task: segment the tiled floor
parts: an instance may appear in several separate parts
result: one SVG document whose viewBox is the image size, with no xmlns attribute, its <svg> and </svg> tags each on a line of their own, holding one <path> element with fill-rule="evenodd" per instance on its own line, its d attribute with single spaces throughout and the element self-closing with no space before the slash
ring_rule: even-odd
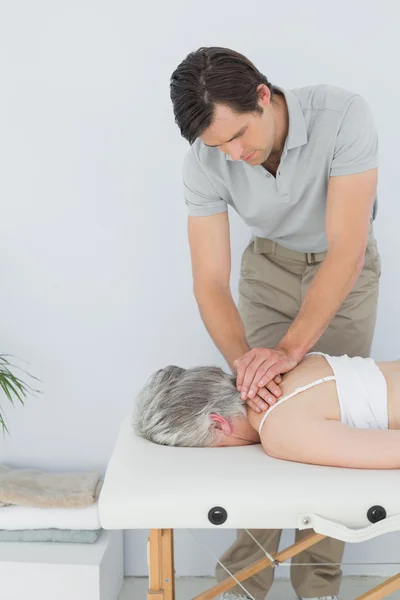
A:
<svg viewBox="0 0 400 600">
<path fill-rule="evenodd" d="M 364 593 L 373 587 L 381 583 L 385 579 L 378 577 L 343 577 L 340 599 L 343 600 L 351 600 Z M 176 580 L 176 600 L 190 600 L 191 598 L 215 584 L 215 580 L 211 578 L 181 578 Z M 118 600 L 147 600 L 148 580 L 146 578 L 126 577 L 123 589 Z M 268 596 L 268 600 L 295 600 L 296 597 L 288 580 L 277 579 Z M 393 600 L 400 600 L 400 590 L 387 597 Z"/>
</svg>

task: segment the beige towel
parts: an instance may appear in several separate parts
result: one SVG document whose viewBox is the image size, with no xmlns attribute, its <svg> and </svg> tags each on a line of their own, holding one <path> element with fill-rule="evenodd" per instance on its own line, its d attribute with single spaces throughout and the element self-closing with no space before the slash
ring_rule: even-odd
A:
<svg viewBox="0 0 400 600">
<path fill-rule="evenodd" d="M 12 469 L 0 464 L 0 507 L 13 505 L 48 508 L 61 507 L 83 508 L 95 503 L 98 499 L 103 482 L 98 472 L 74 473 L 45 473 L 37 470 L 27 469 Z"/>
</svg>

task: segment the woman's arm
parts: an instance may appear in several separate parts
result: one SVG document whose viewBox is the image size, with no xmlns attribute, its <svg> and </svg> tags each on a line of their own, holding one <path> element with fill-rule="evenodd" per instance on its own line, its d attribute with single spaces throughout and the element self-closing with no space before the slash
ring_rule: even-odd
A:
<svg viewBox="0 0 400 600">
<path fill-rule="evenodd" d="M 272 457 L 290 461 L 321 465 L 366 469 L 393 469 L 400 468 L 400 430 L 381 430 L 353 428 L 340 422 L 315 418 L 305 418 L 280 424 L 274 423 L 275 427 L 266 427 L 262 434 L 261 439 L 265 452 Z"/>
</svg>

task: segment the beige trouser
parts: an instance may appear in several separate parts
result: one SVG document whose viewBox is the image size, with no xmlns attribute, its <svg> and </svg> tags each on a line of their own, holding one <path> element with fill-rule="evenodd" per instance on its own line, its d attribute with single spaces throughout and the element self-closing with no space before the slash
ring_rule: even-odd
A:
<svg viewBox="0 0 400 600">
<path fill-rule="evenodd" d="M 266 239 L 256 237 L 243 253 L 239 287 L 239 311 L 244 323 L 247 341 L 251 347 L 273 347 L 277 345 L 298 313 L 305 295 L 326 254 L 307 254 L 290 251 Z M 365 254 L 364 266 L 353 288 L 329 326 L 312 350 L 321 351 L 332 355 L 369 356 L 375 326 L 381 264 L 377 245 L 371 233 Z M 292 566 L 290 573 L 292 585 L 297 595 L 306 598 L 338 594 L 342 573 L 339 566 Z M 219 560 L 233 573 L 264 557 L 263 553 L 245 531 L 239 529 L 236 540 Z M 341 563 L 344 547 L 344 542 L 328 538 L 296 556 L 293 563 Z M 274 572 L 272 568 L 267 568 L 243 582 L 244 587 L 258 600 L 263 600 L 273 583 Z M 277 552 L 282 530 L 251 530 L 252 534 L 268 552 Z M 222 566 L 216 565 L 216 579 L 221 581 L 228 576 Z M 296 541 L 310 534 L 310 530 L 296 531 Z M 239 595 L 245 593 L 238 585 L 230 591 Z M 268 511 L 268 497 L 264 503 Z"/>
</svg>

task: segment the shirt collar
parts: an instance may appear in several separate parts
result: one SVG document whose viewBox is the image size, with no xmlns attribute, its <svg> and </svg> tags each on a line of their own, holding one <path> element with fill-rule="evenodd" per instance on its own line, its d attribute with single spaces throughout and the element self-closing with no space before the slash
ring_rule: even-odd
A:
<svg viewBox="0 0 400 600">
<path fill-rule="evenodd" d="M 290 90 L 278 86 L 274 86 L 284 94 L 288 106 L 289 124 L 288 134 L 285 143 L 286 151 L 306 144 L 308 140 L 306 125 L 302 108 L 299 100 L 295 93 Z M 233 159 L 227 154 L 225 154 L 226 159 L 232 161 Z"/>
</svg>

